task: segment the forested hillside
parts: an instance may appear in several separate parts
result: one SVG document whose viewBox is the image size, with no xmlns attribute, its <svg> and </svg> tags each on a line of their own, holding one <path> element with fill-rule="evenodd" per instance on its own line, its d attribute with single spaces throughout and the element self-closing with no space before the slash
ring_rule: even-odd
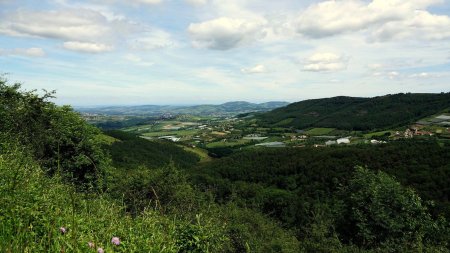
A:
<svg viewBox="0 0 450 253">
<path fill-rule="evenodd" d="M 183 168 L 191 167 L 199 161 L 199 157 L 194 154 L 195 153 L 188 152 L 170 142 L 157 140 L 151 141 L 142 138 L 132 134 L 120 131 L 107 131 L 106 134 L 117 139 L 105 147 L 106 149 L 112 157 L 112 163 L 114 167 L 123 168 L 136 168 L 140 166 L 144 166 L 150 168 L 158 168 L 171 162 L 178 167 Z"/>
<path fill-rule="evenodd" d="M 192 172 L 194 182 L 207 190 L 212 190 L 219 201 L 226 202 L 232 200 L 243 206 L 259 210 L 281 221 L 287 226 L 296 230 L 300 238 L 308 237 L 312 226 L 320 230 L 323 236 L 329 234 L 338 238 L 341 243 L 352 242 L 364 248 L 396 242 L 406 243 L 406 232 L 399 227 L 406 226 L 406 216 L 411 214 L 414 221 L 420 223 L 422 218 L 412 215 L 413 210 L 407 210 L 400 206 L 404 204 L 413 205 L 420 203 L 421 209 L 428 219 L 438 220 L 442 217 L 450 218 L 450 181 L 450 146 L 443 147 L 433 142 L 401 141 L 377 146 L 366 145 L 328 148 L 278 149 L 257 150 L 241 152 L 197 167 Z M 418 196 L 401 196 L 391 188 L 383 193 L 381 189 L 392 183 L 399 187 L 390 176 L 417 192 Z M 354 235 L 367 232 L 360 229 L 370 219 L 380 219 L 379 227 L 371 227 L 377 231 L 372 238 L 366 237 L 366 241 Z M 436 234 L 423 231 L 424 240 L 434 241 Z M 353 194 L 361 194 L 365 199 L 356 204 Z M 354 191 L 352 183 L 362 184 L 359 193 Z M 442 226 L 447 236 L 449 231 L 448 222 L 443 221 Z M 357 214 L 348 214 L 349 210 L 357 208 L 364 208 Z M 441 244 L 449 239 L 440 236 Z M 368 215 L 369 210 L 380 213 Z M 398 191 L 409 191 L 412 195 L 413 190 L 403 190 Z"/>
<path fill-rule="evenodd" d="M 336 128 L 344 130 L 379 130 L 402 126 L 413 123 L 418 120 L 427 116 L 446 110 L 450 107 L 450 93 L 432 94 L 413 94 L 409 93 L 405 94 L 388 95 L 370 98 L 342 97 L 338 97 L 308 100 L 290 104 L 290 105 L 259 115 L 258 118 L 263 125 L 274 126 L 294 127 L 299 129 L 303 129 L 311 127 L 321 127 Z"/>
</svg>

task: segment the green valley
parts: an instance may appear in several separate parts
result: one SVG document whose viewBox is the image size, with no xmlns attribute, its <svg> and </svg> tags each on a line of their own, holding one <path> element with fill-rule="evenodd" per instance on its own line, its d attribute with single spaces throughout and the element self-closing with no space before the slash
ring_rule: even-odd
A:
<svg viewBox="0 0 450 253">
<path fill-rule="evenodd" d="M 450 116 L 443 106 L 447 106 L 447 94 L 416 95 L 424 100 L 437 99 L 433 106 L 425 106 L 421 112 L 379 128 L 359 129 L 357 121 L 355 127 L 343 128 L 340 121 L 330 125 L 315 124 L 302 127 L 267 124 L 267 114 L 251 113 L 217 116 L 181 114 L 169 117 L 164 116 L 104 115 L 103 131 L 87 123 L 89 115 L 76 113 L 69 107 L 58 106 L 49 101 L 51 93 L 41 95 L 1 80 L 0 87 L 0 200 L 2 204 L 0 211 L 0 251 L 5 252 L 91 252 L 98 248 L 111 252 L 414 252 L 445 252 L 449 250 L 450 220 L 449 186 L 450 168 L 450 145 L 446 123 Z M 322 111 L 313 117 L 320 117 L 329 121 L 350 107 L 344 105 L 331 108 L 321 105 Z M 420 105 L 414 101 L 414 109 L 404 109 L 405 115 L 419 109 Z M 290 105 L 276 110 L 281 118 L 285 116 L 279 111 L 292 110 Z M 361 103 L 360 99 L 350 99 L 352 104 Z M 286 124 L 298 122 L 279 118 Z M 108 120 L 115 123 L 112 131 Z"/>
</svg>

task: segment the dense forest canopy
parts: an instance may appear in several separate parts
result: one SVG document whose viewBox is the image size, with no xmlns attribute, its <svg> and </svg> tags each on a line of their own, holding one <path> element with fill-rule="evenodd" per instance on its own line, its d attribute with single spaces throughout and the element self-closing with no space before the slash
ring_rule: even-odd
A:
<svg viewBox="0 0 450 253">
<path fill-rule="evenodd" d="M 346 130 L 381 130 L 410 124 L 425 117 L 450 108 L 450 93 L 430 94 L 401 94 L 388 95 L 370 98 L 344 97 L 338 97 L 307 100 L 291 104 L 285 107 L 279 108 L 269 112 L 257 116 L 261 124 L 271 126 L 275 125 L 303 129 L 311 127 L 325 127 L 336 128 Z"/>
<path fill-rule="evenodd" d="M 105 147 L 111 155 L 113 164 L 115 167 L 126 168 L 136 168 L 140 166 L 145 166 L 149 168 L 159 168 L 171 162 L 181 168 L 186 168 L 191 167 L 197 163 L 199 159 L 195 154 L 185 151 L 180 147 L 165 141 L 150 141 L 129 133 L 118 131 L 108 131 L 105 133 L 110 136 L 114 137 L 118 140 Z"/>
<path fill-rule="evenodd" d="M 347 231 L 348 225 L 340 225 L 341 219 L 346 216 L 340 208 L 350 208 L 342 206 L 350 194 L 358 194 L 350 185 L 355 172 L 355 166 L 363 166 L 375 171 L 379 170 L 394 177 L 404 185 L 413 188 L 423 200 L 435 202 L 426 208 L 436 218 L 443 216 L 450 218 L 450 184 L 448 180 L 450 176 L 450 146 L 443 147 L 432 141 L 400 141 L 394 143 L 376 146 L 367 145 L 327 148 L 280 149 L 256 150 L 242 152 L 196 167 L 192 172 L 194 182 L 205 189 L 214 191 L 219 201 L 225 201 L 234 200 L 246 207 L 255 208 L 281 221 L 288 226 L 296 229 L 301 236 L 305 236 L 312 221 L 311 214 L 317 211 L 325 212 L 339 238 L 344 241 L 353 241 L 355 230 Z M 362 190 L 370 190 L 360 186 Z"/>
</svg>

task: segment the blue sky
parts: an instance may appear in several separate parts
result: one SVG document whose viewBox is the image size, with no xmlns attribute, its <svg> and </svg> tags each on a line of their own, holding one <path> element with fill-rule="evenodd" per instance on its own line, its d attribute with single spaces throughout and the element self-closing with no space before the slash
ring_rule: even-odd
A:
<svg viewBox="0 0 450 253">
<path fill-rule="evenodd" d="M 274 100 L 295 101 L 306 99 L 341 95 L 356 96 L 373 96 L 402 92 L 450 92 L 450 0 L 345 0 L 341 1 L 251 0 L 94 0 L 87 1 L 47 0 L 40 1 L 0 0 L 0 73 L 7 73 L 8 80 L 22 82 L 25 89 L 57 90 L 57 103 L 74 105 L 189 104 L 218 103 L 239 100 L 262 102 Z"/>
</svg>

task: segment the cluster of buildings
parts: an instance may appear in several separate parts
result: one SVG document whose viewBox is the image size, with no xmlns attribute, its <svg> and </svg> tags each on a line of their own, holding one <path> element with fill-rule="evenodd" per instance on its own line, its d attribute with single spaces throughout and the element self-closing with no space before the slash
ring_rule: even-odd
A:
<svg viewBox="0 0 450 253">
<path fill-rule="evenodd" d="M 298 135 L 300 136 L 293 135 L 295 136 L 291 136 L 291 141 L 304 140 L 308 139 L 308 136 L 306 135 Z"/>
<path fill-rule="evenodd" d="M 407 128 L 403 133 L 398 131 L 395 134 L 396 137 L 412 138 L 415 136 L 433 136 L 434 134 L 430 132 L 426 131 L 421 131 L 416 128 L 411 128 L 413 129 Z"/>
</svg>

